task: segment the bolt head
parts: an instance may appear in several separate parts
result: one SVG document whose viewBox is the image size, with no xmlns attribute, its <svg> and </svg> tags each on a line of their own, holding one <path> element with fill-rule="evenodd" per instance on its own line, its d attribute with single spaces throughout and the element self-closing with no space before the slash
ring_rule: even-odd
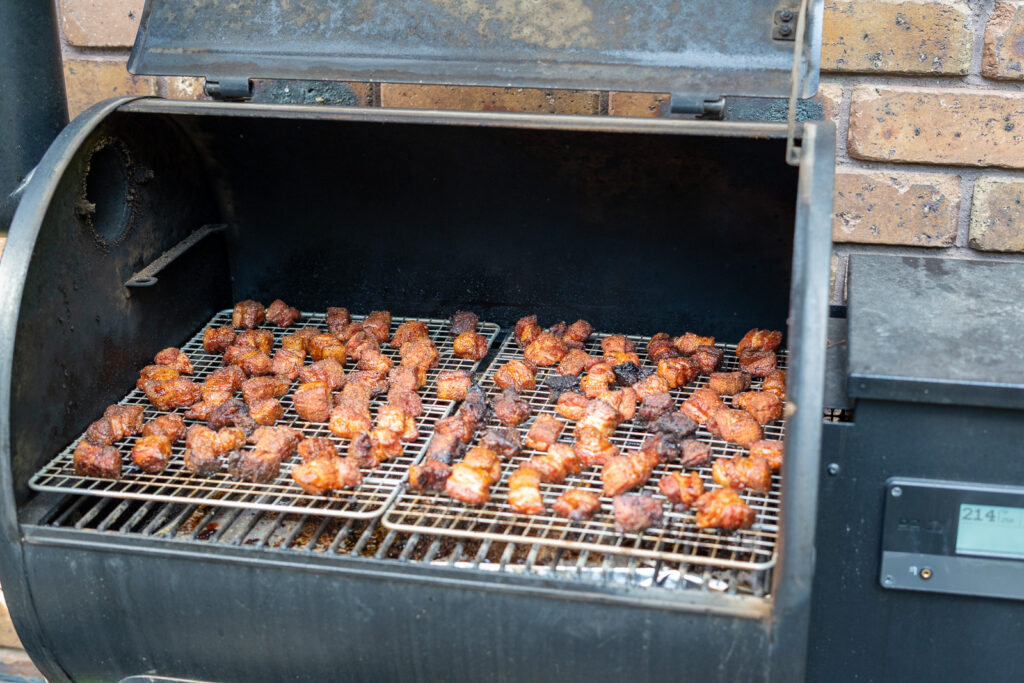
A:
<svg viewBox="0 0 1024 683">
<path fill-rule="evenodd" d="M 784 22 L 788 22 L 792 20 L 794 15 L 789 10 L 784 10 L 779 13 L 780 20 Z"/>
<path fill-rule="evenodd" d="M 780 26 L 778 30 L 779 34 L 785 36 L 789 36 L 792 32 L 792 28 L 789 24 L 785 24 Z"/>
<path fill-rule="evenodd" d="M 897 486 L 896 486 L 891 489 L 891 495 L 894 497 L 899 497 L 902 495 L 902 491 L 901 487 Z"/>
</svg>

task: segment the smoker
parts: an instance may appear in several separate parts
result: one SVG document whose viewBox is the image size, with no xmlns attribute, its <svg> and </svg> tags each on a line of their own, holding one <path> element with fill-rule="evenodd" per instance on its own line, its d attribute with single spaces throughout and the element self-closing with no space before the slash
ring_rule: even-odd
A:
<svg viewBox="0 0 1024 683">
<path fill-rule="evenodd" d="M 741 1 L 523 4 L 433 1 L 252 4 L 149 0 L 129 66 L 137 73 L 205 76 L 211 103 L 124 97 L 97 104 L 66 127 L 40 162 L 19 203 L 0 268 L 0 466 L 3 588 L 24 646 L 48 679 L 303 680 L 620 680 L 624 677 L 792 681 L 804 678 L 808 645 L 824 400 L 834 132 L 830 124 L 723 121 L 730 96 L 792 98 L 808 97 L 816 91 L 823 2 L 768 4 Z M 536 312 L 542 320 L 588 318 L 598 330 L 646 335 L 695 329 L 732 342 L 754 327 L 784 330 L 789 377 L 784 435 L 787 457 L 772 491 L 758 499 L 759 523 L 747 534 L 662 532 L 626 537 L 542 524 L 524 525 L 468 509 L 435 515 L 404 488 L 404 472 L 421 455 L 426 436 L 366 492 L 347 500 L 302 498 L 291 491 L 245 489 L 223 477 L 215 488 L 177 479 L 108 481 L 77 477 L 68 468 L 68 449 L 108 404 L 130 400 L 138 370 L 165 346 L 180 346 L 202 364 L 201 332 L 237 300 L 279 298 L 311 315 L 335 304 L 362 313 L 381 308 L 437 327 L 459 307 L 478 312 L 493 349 L 478 371 L 511 352 L 507 333 L 520 317 Z M 673 116 L 661 119 L 393 110 L 251 102 L 252 78 L 446 83 L 670 92 Z"/>
</svg>

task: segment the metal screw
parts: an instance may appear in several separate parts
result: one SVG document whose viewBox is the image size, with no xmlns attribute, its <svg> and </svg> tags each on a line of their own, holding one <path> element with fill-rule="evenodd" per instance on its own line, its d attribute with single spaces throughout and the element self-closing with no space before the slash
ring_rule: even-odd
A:
<svg viewBox="0 0 1024 683">
<path fill-rule="evenodd" d="M 788 24 L 782 24 L 778 29 L 778 33 L 783 36 L 789 36 L 792 32 L 792 27 Z"/>
<path fill-rule="evenodd" d="M 891 490 L 891 495 L 894 497 L 899 497 L 902 495 L 902 491 L 901 487 L 897 486 L 894 486 Z"/>
<path fill-rule="evenodd" d="M 886 575 L 883 580 L 883 584 L 887 586 L 891 586 L 894 585 L 895 581 L 893 576 L 891 575 Z"/>
<path fill-rule="evenodd" d="M 787 10 L 783 10 L 779 12 L 779 17 L 781 21 L 786 22 L 790 22 L 793 18 L 793 13 Z"/>
<path fill-rule="evenodd" d="M 927 580 L 931 578 L 933 574 L 932 570 L 928 568 L 922 568 L 919 574 L 923 580 Z"/>
<path fill-rule="evenodd" d="M 830 475 L 834 476 L 838 474 L 840 470 L 840 466 L 836 463 L 832 463 L 827 466 L 827 470 Z"/>
</svg>

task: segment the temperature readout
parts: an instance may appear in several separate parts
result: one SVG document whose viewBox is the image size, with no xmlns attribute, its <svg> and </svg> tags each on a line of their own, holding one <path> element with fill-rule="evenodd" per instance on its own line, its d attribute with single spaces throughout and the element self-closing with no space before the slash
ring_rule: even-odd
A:
<svg viewBox="0 0 1024 683">
<path fill-rule="evenodd" d="M 1024 559 L 1024 508 L 967 504 L 961 504 L 956 542 L 956 553 L 963 554 Z"/>
</svg>

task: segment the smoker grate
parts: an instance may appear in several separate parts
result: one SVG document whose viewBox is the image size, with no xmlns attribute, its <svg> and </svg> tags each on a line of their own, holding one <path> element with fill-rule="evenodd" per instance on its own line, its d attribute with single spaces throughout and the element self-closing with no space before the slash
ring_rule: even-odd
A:
<svg viewBox="0 0 1024 683">
<path fill-rule="evenodd" d="M 568 477 L 563 484 L 542 484 L 546 513 L 532 516 L 515 513 L 508 506 L 508 478 L 520 464 L 539 452 L 524 447 L 517 457 L 504 465 L 501 479 L 491 489 L 491 501 L 481 506 L 467 506 L 439 492 L 419 492 L 404 488 L 384 516 L 383 524 L 397 531 L 550 546 L 576 552 L 619 554 L 638 558 L 749 570 L 767 569 L 775 564 L 779 521 L 780 477 L 773 475 L 772 489 L 766 493 L 746 491 L 740 494 L 757 515 L 752 528 L 729 533 L 696 528 L 693 511 L 674 512 L 666 502 L 663 527 L 631 535 L 615 532 L 610 498 L 602 497 L 602 510 L 588 522 L 574 523 L 549 512 L 554 499 L 570 488 L 579 487 L 601 494 L 600 467 Z M 532 406 L 532 417 L 517 428 L 524 437 L 539 414 L 552 414 L 567 424 L 560 441 L 571 442 L 574 423 L 554 413 L 557 397 L 542 386 L 555 369 L 542 367 L 536 375 L 538 389 L 521 393 Z M 498 366 L 523 355 L 510 334 L 480 381 L 492 398 L 500 391 L 491 378 Z M 650 433 L 632 421 L 621 424 L 610 440 L 624 450 L 637 448 Z M 716 438 L 702 427 L 696 437 L 712 445 L 715 457 L 731 457 L 745 454 L 745 449 Z M 684 469 L 677 463 L 660 464 L 641 491 L 665 500 L 655 484 L 664 474 Z M 706 385 L 708 378 L 702 375 L 695 381 L 671 392 L 677 406 L 696 389 Z M 723 371 L 738 368 L 735 346 L 718 345 L 726 351 L 722 364 Z M 783 420 L 764 426 L 765 438 L 782 440 L 784 432 Z M 630 336 L 643 363 L 650 364 L 646 352 L 648 337 Z M 595 334 L 588 342 L 586 350 L 593 355 L 601 355 L 600 340 L 608 334 Z M 714 487 L 710 466 L 695 468 L 708 490 Z M 779 368 L 785 368 L 786 353 L 779 351 Z M 488 426 L 502 426 L 492 414 Z M 760 387 L 760 380 L 755 380 L 752 388 Z"/>
<path fill-rule="evenodd" d="M 155 475 L 142 472 L 126 458 L 136 439 L 132 437 L 116 444 L 127 464 L 119 481 L 79 476 L 74 470 L 72 454 L 82 436 L 77 439 L 35 475 L 28 484 L 36 490 L 177 503 L 196 503 L 296 513 L 314 512 L 325 515 L 364 519 L 379 516 L 397 494 L 411 464 L 418 459 L 432 433 L 434 423 L 452 410 L 453 402 L 436 400 L 435 383 L 438 371 L 448 369 L 474 369 L 480 362 L 456 358 L 453 353 L 448 320 L 415 318 L 425 323 L 440 353 L 439 365 L 428 372 L 426 385 L 419 391 L 424 411 L 418 420 L 420 436 L 416 441 L 405 444 L 402 456 L 383 462 L 372 470 L 364 469 L 360 487 L 336 492 L 328 497 L 306 494 L 291 479 L 290 473 L 299 456 L 294 455 L 283 463 L 280 474 L 274 481 L 263 484 L 234 480 L 224 472 L 202 478 L 184 469 L 182 458 L 184 444 L 180 442 L 173 447 L 170 464 L 164 472 Z M 181 348 L 194 365 L 193 379 L 200 382 L 222 364 L 221 356 L 205 353 L 202 344 L 203 327 Z M 343 453 L 348 441 L 332 435 L 326 425 L 300 420 L 294 411 L 291 397 L 297 381 L 281 401 L 286 414 L 276 423 L 300 429 L 306 437 L 324 436 L 333 439 Z M 141 390 L 134 389 L 119 403 L 145 405 L 144 420 L 149 420 L 167 411 L 158 411 L 149 402 Z M 304 313 L 301 326 L 317 327 L 326 332 L 325 314 Z M 492 346 L 500 328 L 493 323 L 480 323 L 478 329 Z M 274 332 L 274 350 L 279 347 L 281 337 L 301 327 L 283 328 L 265 325 L 260 327 Z M 214 315 L 208 326 L 231 325 L 231 309 Z M 380 396 L 372 400 L 371 411 L 375 419 L 377 409 L 387 398 Z M 397 361 L 398 350 L 382 347 L 382 352 Z M 394 317 L 391 333 L 400 323 L 415 319 Z M 353 316 L 354 321 L 364 316 Z"/>
</svg>

